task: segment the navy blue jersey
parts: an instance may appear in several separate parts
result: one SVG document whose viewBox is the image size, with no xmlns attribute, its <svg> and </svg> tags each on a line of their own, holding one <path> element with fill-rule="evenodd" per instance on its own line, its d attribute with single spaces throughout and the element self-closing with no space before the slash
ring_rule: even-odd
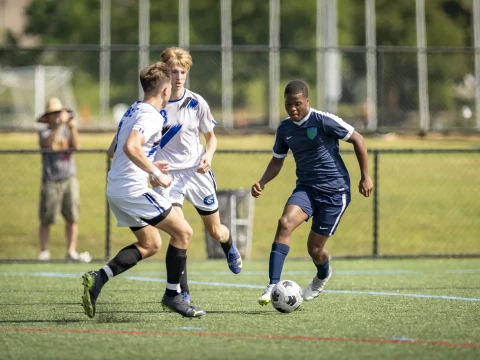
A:
<svg viewBox="0 0 480 360">
<path fill-rule="evenodd" d="M 338 138 L 345 141 L 353 134 L 354 128 L 335 115 L 319 111 L 311 108 L 309 114 L 300 121 L 295 122 L 287 118 L 278 126 L 273 149 L 273 156 L 279 158 L 286 157 L 289 149 L 292 151 L 296 165 L 297 185 L 303 185 L 325 193 L 347 192 L 350 188 L 350 180 L 348 172 L 339 152 Z"/>
</svg>

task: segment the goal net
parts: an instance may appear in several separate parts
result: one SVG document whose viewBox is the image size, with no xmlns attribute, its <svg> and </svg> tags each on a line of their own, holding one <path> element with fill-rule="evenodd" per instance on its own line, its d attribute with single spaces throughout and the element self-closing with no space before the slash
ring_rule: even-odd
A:
<svg viewBox="0 0 480 360">
<path fill-rule="evenodd" d="M 47 100 L 52 97 L 58 97 L 64 106 L 70 108 L 78 114 L 77 107 L 71 84 L 72 73 L 70 69 L 62 66 L 31 66 L 27 67 L 7 68 L 0 67 L 0 128 L 13 128 L 26 129 L 36 127 L 36 119 L 43 114 Z"/>
</svg>

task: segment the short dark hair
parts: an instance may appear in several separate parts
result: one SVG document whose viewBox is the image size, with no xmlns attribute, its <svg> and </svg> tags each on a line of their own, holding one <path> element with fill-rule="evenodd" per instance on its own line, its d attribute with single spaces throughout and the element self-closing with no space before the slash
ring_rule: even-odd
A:
<svg viewBox="0 0 480 360">
<path fill-rule="evenodd" d="M 284 96 L 289 95 L 295 95 L 300 93 L 304 95 L 307 99 L 308 97 L 308 88 L 305 82 L 301 80 L 293 80 L 288 83 L 286 87 L 284 92 Z"/>
<path fill-rule="evenodd" d="M 146 93 L 152 92 L 156 88 L 162 84 L 171 81 L 170 76 L 170 67 L 166 63 L 162 62 L 156 62 L 141 71 L 139 76 L 143 91 Z"/>
</svg>

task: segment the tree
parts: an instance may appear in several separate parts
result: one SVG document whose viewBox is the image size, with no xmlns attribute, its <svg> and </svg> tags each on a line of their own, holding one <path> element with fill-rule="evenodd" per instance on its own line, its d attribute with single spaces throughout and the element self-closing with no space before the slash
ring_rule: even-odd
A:
<svg viewBox="0 0 480 360">
<path fill-rule="evenodd" d="M 71 1 L 67 0 L 33 0 L 27 10 L 27 26 L 24 34 L 36 36 L 41 44 L 78 44 L 85 47 L 75 51 L 50 51 L 29 53 L 25 57 L 9 56 L 12 52 L 0 53 L 2 64 L 24 64 L 67 65 L 91 81 L 97 81 L 99 71 L 97 46 L 100 40 L 100 2 L 96 0 Z M 315 52 L 316 0 L 281 0 L 281 76 L 283 81 L 300 76 L 312 84 L 315 80 Z M 472 0 L 426 0 L 427 42 L 429 46 L 472 46 Z M 394 90 L 400 95 L 396 106 L 405 109 L 417 109 L 417 65 L 415 53 L 392 53 L 383 49 L 379 54 L 379 85 L 380 97 Z M 377 46 L 416 46 L 415 1 L 376 0 Z M 268 45 L 269 33 L 269 1 L 243 0 L 232 2 L 232 36 L 234 45 Z M 463 77 L 466 70 L 473 68 L 473 56 L 458 55 L 438 56 L 430 55 L 429 60 L 429 74 L 432 80 L 429 90 L 431 107 L 440 107 L 452 102 L 448 91 L 449 81 Z M 239 51 L 234 53 L 234 92 L 236 105 L 243 106 L 247 101 L 252 84 L 268 84 L 268 53 L 259 51 Z M 120 49 L 113 45 L 111 65 L 112 102 L 130 102 L 137 97 L 138 55 L 136 48 Z M 157 59 L 163 46 L 176 45 L 178 41 L 178 2 L 170 0 L 150 0 L 150 41 L 153 46 L 159 46 L 158 50 L 151 51 L 151 61 Z M 220 0 L 190 0 L 190 39 L 192 45 L 220 45 Z M 221 78 L 221 57 L 219 51 L 193 51 L 194 65 L 192 72 L 191 87 L 203 94 L 214 106 L 220 106 Z M 340 46 L 365 46 L 365 3 L 357 0 L 338 0 L 338 42 Z M 111 23 L 111 44 L 138 44 L 138 0 L 113 0 L 112 4 Z M 362 76 L 365 72 L 363 54 L 346 52 L 343 57 L 343 69 L 347 75 L 351 71 Z M 455 59 L 455 66 L 450 66 L 449 58 Z M 16 39 L 11 37 L 8 42 L 15 43 Z"/>
</svg>

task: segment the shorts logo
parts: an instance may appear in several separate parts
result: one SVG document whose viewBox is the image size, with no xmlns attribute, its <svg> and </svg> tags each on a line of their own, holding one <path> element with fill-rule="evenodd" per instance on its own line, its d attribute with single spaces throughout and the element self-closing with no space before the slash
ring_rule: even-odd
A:
<svg viewBox="0 0 480 360">
<path fill-rule="evenodd" d="M 307 129 L 307 135 L 309 138 L 309 139 L 313 140 L 317 135 L 317 128 L 315 127 L 310 127 L 308 128 Z"/>
<path fill-rule="evenodd" d="M 204 204 L 207 205 L 211 205 L 215 204 L 215 198 L 213 194 L 206 196 L 203 200 Z"/>
</svg>

